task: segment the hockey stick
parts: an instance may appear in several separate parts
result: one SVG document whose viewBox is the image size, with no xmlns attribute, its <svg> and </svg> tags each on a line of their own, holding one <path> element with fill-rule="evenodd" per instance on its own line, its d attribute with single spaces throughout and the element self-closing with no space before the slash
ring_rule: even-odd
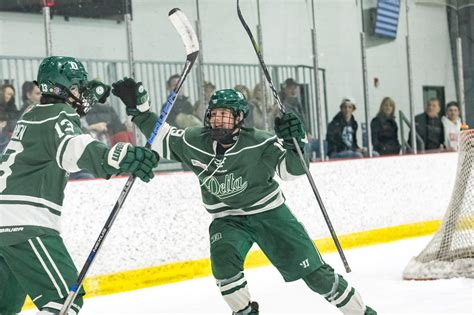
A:
<svg viewBox="0 0 474 315">
<path fill-rule="evenodd" d="M 171 92 L 163 109 L 156 123 L 153 131 L 147 141 L 146 147 L 150 148 L 159 130 L 165 121 L 174 104 L 178 94 L 199 53 L 199 45 L 197 37 L 189 21 L 179 8 L 174 8 L 169 13 L 169 17 L 173 25 L 179 34 L 184 44 L 187 56 L 185 65 L 175 89 Z M 105 224 L 88 257 L 79 275 L 75 284 L 73 284 L 59 314 L 64 315 L 68 312 L 81 287 L 86 276 L 90 268 L 110 229 L 135 181 L 136 177 L 132 175 L 128 179 L 116 203 Z"/>
<path fill-rule="evenodd" d="M 351 272 L 350 268 L 337 236 L 330 220 L 322 200 L 307 166 L 304 157 L 297 140 L 293 138 L 293 143 L 296 149 L 312 189 L 317 200 L 327 225 L 347 273 Z M 258 58 L 260 65 L 269 84 L 274 98 L 278 104 L 281 113 L 286 113 L 286 109 L 282 103 L 271 78 L 257 42 L 256 41 L 240 10 L 239 0 L 237 0 L 237 11 L 239 19 L 247 33 L 251 41 Z"/>
</svg>

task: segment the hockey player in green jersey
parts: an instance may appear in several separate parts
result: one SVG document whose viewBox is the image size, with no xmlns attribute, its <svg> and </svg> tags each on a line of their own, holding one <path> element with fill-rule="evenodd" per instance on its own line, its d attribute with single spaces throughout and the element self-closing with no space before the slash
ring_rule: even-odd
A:
<svg viewBox="0 0 474 315">
<path fill-rule="evenodd" d="M 60 235 L 60 217 L 68 173 L 86 169 L 98 177 L 107 178 L 120 172 L 129 172 L 147 182 L 153 177 L 153 168 L 158 164 L 158 156 L 150 150 L 142 147 L 134 147 L 126 143 L 119 143 L 110 149 L 104 144 L 95 140 L 90 136 L 82 133 L 79 118 L 83 115 L 98 101 L 105 101 L 110 92 L 110 87 L 96 81 L 88 81 L 86 70 L 80 61 L 71 57 L 48 57 L 42 61 L 39 67 L 37 83 L 42 93 L 41 104 L 31 104 L 18 121 L 10 141 L 0 159 L 0 314 L 14 314 L 20 312 L 27 293 L 40 311 L 38 314 L 57 314 L 69 292 L 69 288 L 77 280 L 77 271 Z M 82 306 L 84 291 L 81 290 L 68 314 L 77 314 Z"/>
<path fill-rule="evenodd" d="M 293 113 L 285 114 L 275 120 L 276 137 L 262 130 L 244 127 L 244 121 L 249 109 L 247 102 L 241 93 L 230 88 L 215 92 L 211 97 L 206 114 L 204 127 L 178 129 L 164 123 L 151 147 L 163 157 L 182 162 L 196 174 L 199 180 L 203 204 L 213 219 L 209 228 L 210 254 L 213 274 L 222 295 L 234 314 L 258 314 L 258 304 L 251 299 L 243 269 L 245 257 L 253 244 L 257 243 L 262 250 L 286 281 L 304 280 L 306 284 L 345 314 L 377 314 L 371 308 L 365 306 L 359 293 L 353 288 L 324 261 L 302 225 L 292 214 L 285 204 L 285 198 L 278 184 L 274 179 L 275 173 L 285 180 L 305 173 L 291 138 L 296 138 L 302 150 L 305 133 L 301 120 Z M 126 78 L 113 84 L 112 93 L 121 98 L 129 115 L 133 116 L 133 121 L 145 135 L 151 133 L 157 119 L 157 115 L 149 110 L 145 89 L 141 83 Z"/>
</svg>

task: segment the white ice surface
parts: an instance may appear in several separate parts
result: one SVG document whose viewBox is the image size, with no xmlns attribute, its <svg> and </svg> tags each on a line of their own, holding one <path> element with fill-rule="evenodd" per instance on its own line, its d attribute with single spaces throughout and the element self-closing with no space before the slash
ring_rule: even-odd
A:
<svg viewBox="0 0 474 315">
<path fill-rule="evenodd" d="M 365 302 L 381 314 L 474 314 L 474 279 L 458 279 L 416 282 L 412 281 L 403 281 L 401 277 L 403 269 L 411 257 L 417 255 L 432 237 L 430 236 L 345 251 L 347 259 L 353 271 L 349 274 L 345 274 L 342 264 L 337 254 L 326 254 L 323 258 L 350 282 L 361 294 Z M 161 286 L 88 299 L 86 299 L 81 314 L 231 314 L 221 297 L 212 277 L 208 277 Z M 337 310 L 318 295 L 307 288 L 303 281 L 285 283 L 274 266 L 246 270 L 246 275 L 253 299 L 259 302 L 262 315 L 269 314 L 339 314 Z M 35 314 L 33 310 L 21 314 Z"/>
</svg>

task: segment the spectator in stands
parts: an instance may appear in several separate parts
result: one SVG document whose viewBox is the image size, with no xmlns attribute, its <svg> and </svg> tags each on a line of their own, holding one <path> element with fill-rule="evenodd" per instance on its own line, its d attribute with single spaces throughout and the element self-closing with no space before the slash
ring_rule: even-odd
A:
<svg viewBox="0 0 474 315">
<path fill-rule="evenodd" d="M 319 155 L 319 145 L 320 147 L 319 139 L 314 138 L 310 131 L 310 123 L 309 118 L 306 112 L 305 108 L 301 102 L 300 88 L 300 84 L 292 78 L 287 78 L 284 83 L 283 91 L 280 92 L 280 99 L 286 111 L 295 113 L 303 120 L 307 137 L 308 142 L 305 148 L 305 153 L 309 156 L 311 160 L 314 160 L 313 156 L 316 156 L 316 159 L 320 158 Z M 273 112 L 277 114 L 279 111 L 278 105 Z M 326 148 L 328 144 L 324 143 L 324 148 Z"/>
<path fill-rule="evenodd" d="M 236 90 L 242 93 L 247 101 L 252 97 L 250 89 L 246 86 L 242 84 L 238 84 L 233 88 Z"/>
<path fill-rule="evenodd" d="M 371 124 L 371 136 L 373 149 L 381 155 L 392 155 L 399 154 L 400 150 L 400 143 L 398 137 L 398 127 L 395 118 L 395 102 L 389 97 L 385 97 L 381 103 L 379 111 L 375 118 L 372 119 Z"/>
<path fill-rule="evenodd" d="M 0 159 L 4 149 L 7 145 L 10 139 L 11 134 L 9 132 L 8 133 L 6 128 L 8 123 L 8 115 L 4 112 L 0 111 Z"/>
<path fill-rule="evenodd" d="M 446 111 L 446 115 L 441 118 L 443 126 L 444 132 L 444 144 L 448 151 L 457 151 L 459 148 L 459 138 L 461 127 L 460 111 L 459 107 L 457 103 L 453 101 L 447 104 Z"/>
<path fill-rule="evenodd" d="M 249 101 L 252 97 L 252 95 L 250 89 L 246 86 L 242 84 L 238 84 L 233 88 L 236 90 L 242 93 L 247 102 L 248 106 L 249 106 L 249 110 L 248 114 L 246 118 L 245 127 L 247 127 L 251 128 L 255 127 L 254 123 L 254 119 L 253 115 L 255 105 Z"/>
<path fill-rule="evenodd" d="M 204 101 L 196 101 L 194 105 L 194 115 L 200 119 L 202 121 L 204 121 L 205 115 L 209 101 L 211 97 L 215 90 L 215 85 L 212 83 L 208 81 L 204 81 L 203 87 L 204 91 Z"/>
<path fill-rule="evenodd" d="M 26 108 L 32 104 L 36 104 L 40 103 L 41 96 L 41 92 L 39 88 L 34 82 L 30 81 L 25 81 L 22 86 L 22 98 L 23 104 L 20 110 L 20 115 L 24 112 Z"/>
<path fill-rule="evenodd" d="M 422 142 L 417 138 L 417 149 L 420 151 L 427 150 L 425 151 L 436 150 L 444 150 L 444 128 L 439 115 L 441 109 L 439 100 L 436 98 L 431 98 L 426 104 L 424 113 L 415 116 L 416 132 L 423 142 Z M 411 144 L 411 131 L 409 137 L 409 141 Z"/>
<path fill-rule="evenodd" d="M 273 96 L 269 92 L 265 84 L 257 83 L 254 88 L 250 102 L 253 106 L 252 111 L 252 115 L 253 125 L 255 128 L 264 129 L 267 127 L 267 130 L 273 130 L 274 120 L 279 113 L 279 109 L 277 105 L 273 102 Z M 267 121 L 265 125 L 265 113 Z"/>
<path fill-rule="evenodd" d="M 87 131 L 96 139 L 112 146 L 119 142 L 123 142 L 135 144 L 135 138 L 133 133 L 129 132 L 125 124 L 120 121 L 119 117 L 112 106 L 107 103 L 103 104 L 98 102 L 88 113 L 85 117 L 87 124 Z"/>
<path fill-rule="evenodd" d="M 184 94 L 184 89 L 182 88 L 176 99 L 175 103 L 173 107 L 168 116 L 167 121 L 170 125 L 183 129 L 189 127 L 193 127 L 202 126 L 202 121 L 193 114 L 193 106 L 188 99 Z M 167 81 L 167 88 L 168 94 L 175 89 L 179 80 L 180 74 L 173 74 Z"/>
<path fill-rule="evenodd" d="M 13 85 L 9 84 L 3 84 L 0 89 L 0 111 L 6 113 L 8 120 L 7 128 L 7 132 L 11 133 L 13 131 L 14 127 L 19 116 L 19 112 L 15 104 L 15 89 Z"/>
<path fill-rule="evenodd" d="M 364 149 L 359 148 L 357 142 L 357 133 L 358 125 L 352 113 L 357 109 L 353 99 L 349 97 L 344 97 L 340 105 L 340 111 L 333 119 L 330 123 L 327 131 L 328 155 L 331 159 L 344 158 L 362 158 Z"/>
<path fill-rule="evenodd" d="M 284 83 L 284 88 L 282 92 L 280 92 L 280 99 L 287 112 L 292 112 L 297 114 L 304 122 L 305 128 L 309 128 L 309 125 L 305 111 L 305 110 L 300 100 L 300 85 L 292 78 L 287 78 Z"/>
</svg>

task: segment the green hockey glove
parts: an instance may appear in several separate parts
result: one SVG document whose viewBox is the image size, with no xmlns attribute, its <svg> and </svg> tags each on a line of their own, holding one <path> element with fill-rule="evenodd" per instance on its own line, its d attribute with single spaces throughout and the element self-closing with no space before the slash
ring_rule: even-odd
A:
<svg viewBox="0 0 474 315">
<path fill-rule="evenodd" d="M 282 115 L 282 117 L 276 117 L 275 120 L 275 127 L 274 127 L 277 137 L 283 139 L 283 147 L 287 149 L 296 150 L 292 139 L 295 138 L 298 142 L 299 146 L 302 150 L 305 145 L 304 138 L 305 140 L 305 134 L 303 122 L 301 120 L 295 113 L 289 112 Z"/>
<path fill-rule="evenodd" d="M 96 80 L 91 80 L 93 81 L 88 81 L 85 87 L 85 90 L 83 94 L 83 97 L 87 99 L 91 105 L 91 106 L 96 105 L 94 104 L 98 102 L 101 103 L 105 103 L 107 99 L 110 94 L 111 87 L 101 82 Z"/>
<path fill-rule="evenodd" d="M 135 82 L 134 79 L 125 77 L 123 80 L 120 80 L 112 84 L 112 92 L 115 96 L 119 97 L 126 106 L 126 111 L 128 115 L 132 116 L 136 116 L 143 112 L 147 112 L 150 108 L 149 96 L 146 90 L 143 86 L 141 82 Z"/>
<path fill-rule="evenodd" d="M 122 172 L 131 173 L 145 182 L 149 182 L 154 176 L 153 169 L 157 166 L 160 156 L 151 150 L 144 147 L 135 147 L 128 143 L 119 142 L 112 147 L 107 153 L 104 159 L 103 165 L 104 169 L 108 174 L 113 175 Z"/>
</svg>

